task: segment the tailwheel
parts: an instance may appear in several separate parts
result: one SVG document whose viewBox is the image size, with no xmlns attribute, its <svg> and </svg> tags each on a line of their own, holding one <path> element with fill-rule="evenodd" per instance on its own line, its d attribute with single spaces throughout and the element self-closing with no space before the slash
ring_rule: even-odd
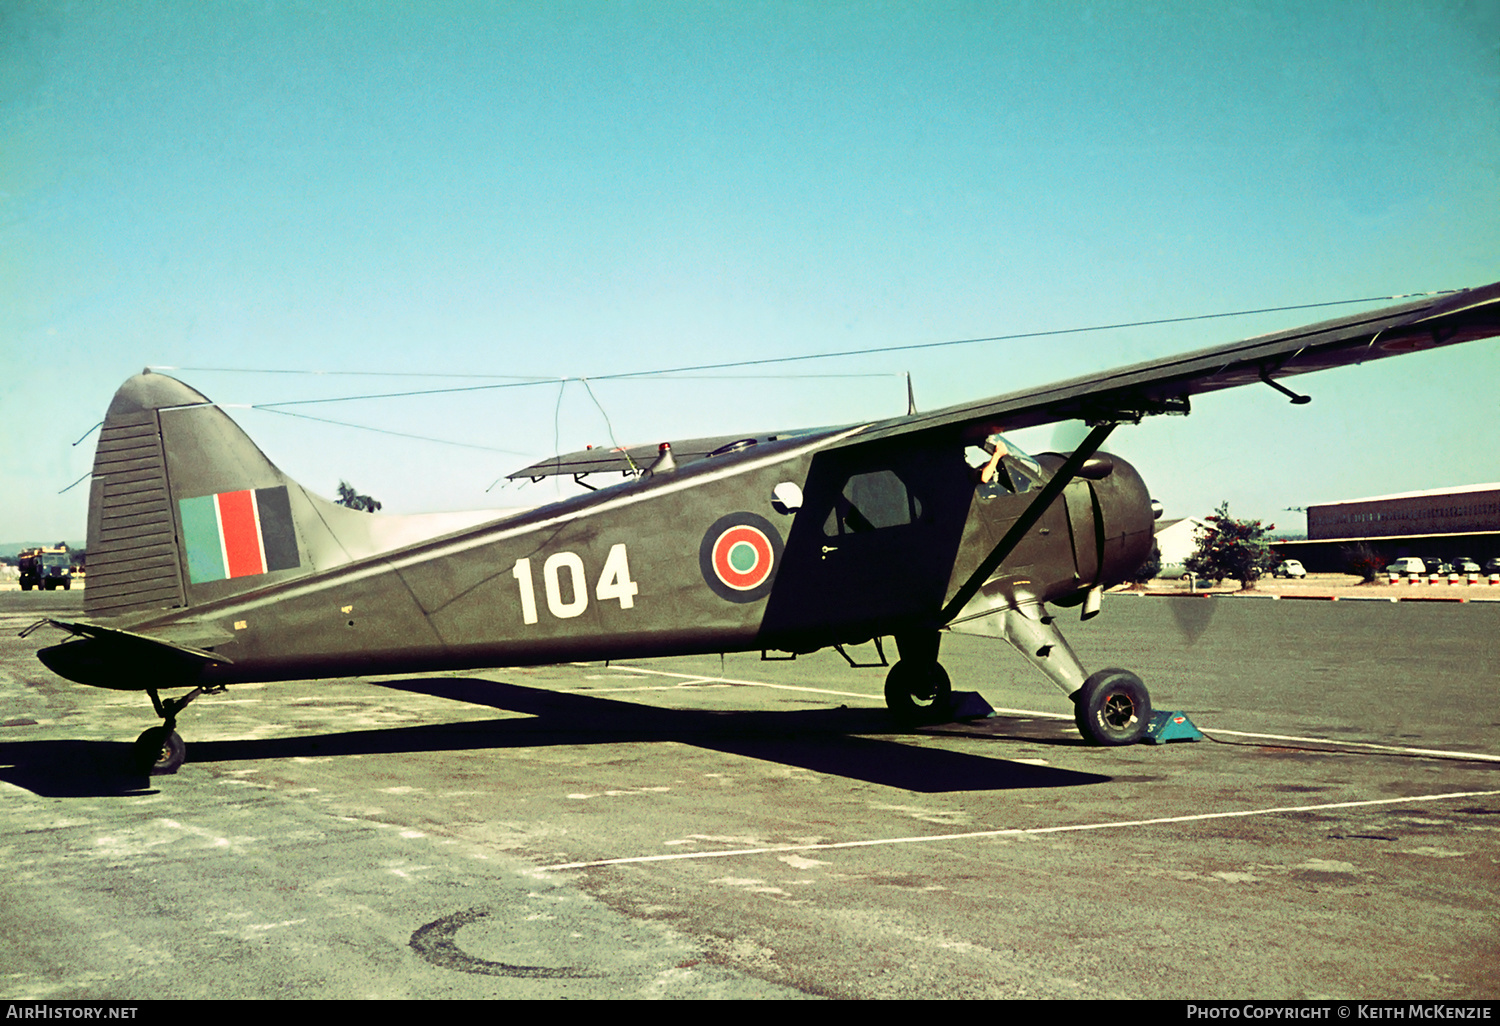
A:
<svg viewBox="0 0 1500 1026">
<path fill-rule="evenodd" d="M 135 742 L 133 754 L 135 766 L 153 776 L 175 774 L 185 760 L 185 743 L 177 732 L 163 725 L 146 729 Z"/>
<path fill-rule="evenodd" d="M 947 673 L 939 663 L 904 660 L 896 663 L 889 672 L 885 684 L 885 697 L 888 709 L 900 723 L 937 722 L 949 716 L 951 705 L 951 683 Z"/>
<path fill-rule="evenodd" d="M 1075 696 L 1075 720 L 1081 734 L 1091 743 L 1103 746 L 1122 746 L 1136 743 L 1143 737 L 1151 718 L 1151 704 L 1148 690 L 1138 676 L 1123 669 L 1104 669 L 1090 676 Z"/>
</svg>

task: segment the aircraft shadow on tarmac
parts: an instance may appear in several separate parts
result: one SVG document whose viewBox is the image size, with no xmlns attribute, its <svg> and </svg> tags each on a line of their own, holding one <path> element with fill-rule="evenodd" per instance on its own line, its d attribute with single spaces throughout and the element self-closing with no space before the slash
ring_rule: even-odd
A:
<svg viewBox="0 0 1500 1026">
<path fill-rule="evenodd" d="M 1108 782 L 1110 777 L 862 736 L 893 732 L 887 713 L 874 709 L 835 709 L 769 713 L 662 709 L 616 700 L 474 679 L 444 677 L 372 681 L 377 686 L 527 714 L 527 719 L 508 718 L 270 739 L 188 742 L 188 773 L 194 764 L 350 755 L 376 755 L 570 745 L 675 742 L 915 792 L 928 793 L 1068 787 Z M 152 791 L 154 782 L 130 766 L 130 743 L 86 741 L 31 741 L 0 744 L 0 778 L 41 796 L 66 797 L 139 794 Z M 1029 737 L 1023 729 L 1012 735 L 1032 742 L 1059 743 L 1056 738 Z M 964 734 L 988 740 L 995 733 Z"/>
</svg>

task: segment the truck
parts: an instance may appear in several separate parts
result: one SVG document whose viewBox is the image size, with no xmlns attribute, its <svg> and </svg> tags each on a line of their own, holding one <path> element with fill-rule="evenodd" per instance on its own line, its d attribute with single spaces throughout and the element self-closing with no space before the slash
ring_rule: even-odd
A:
<svg viewBox="0 0 1500 1026">
<path fill-rule="evenodd" d="M 60 587 L 66 590 L 70 589 L 72 577 L 72 559 L 67 546 L 31 548 L 20 553 L 17 560 L 21 591 L 28 591 L 33 587 L 50 590 Z"/>
</svg>

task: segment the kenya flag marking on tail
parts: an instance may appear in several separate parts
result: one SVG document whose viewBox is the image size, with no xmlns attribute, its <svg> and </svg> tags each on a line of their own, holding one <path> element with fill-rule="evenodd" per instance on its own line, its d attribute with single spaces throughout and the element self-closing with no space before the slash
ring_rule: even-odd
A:
<svg viewBox="0 0 1500 1026">
<path fill-rule="evenodd" d="M 299 567 L 300 561 L 286 486 L 228 492 L 179 500 L 190 580 L 195 584 L 262 574 L 267 572 Z"/>
</svg>

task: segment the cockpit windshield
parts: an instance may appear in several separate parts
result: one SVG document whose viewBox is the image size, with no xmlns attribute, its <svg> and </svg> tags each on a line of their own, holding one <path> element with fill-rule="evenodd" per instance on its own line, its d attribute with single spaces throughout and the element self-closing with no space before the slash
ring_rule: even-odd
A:
<svg viewBox="0 0 1500 1026">
<path fill-rule="evenodd" d="M 981 446 L 970 447 L 970 464 L 973 468 L 980 498 L 989 498 L 1001 494 L 1019 494 L 1040 487 L 1042 472 L 1037 460 L 1021 449 L 1001 433 L 997 432 L 988 436 Z"/>
</svg>

